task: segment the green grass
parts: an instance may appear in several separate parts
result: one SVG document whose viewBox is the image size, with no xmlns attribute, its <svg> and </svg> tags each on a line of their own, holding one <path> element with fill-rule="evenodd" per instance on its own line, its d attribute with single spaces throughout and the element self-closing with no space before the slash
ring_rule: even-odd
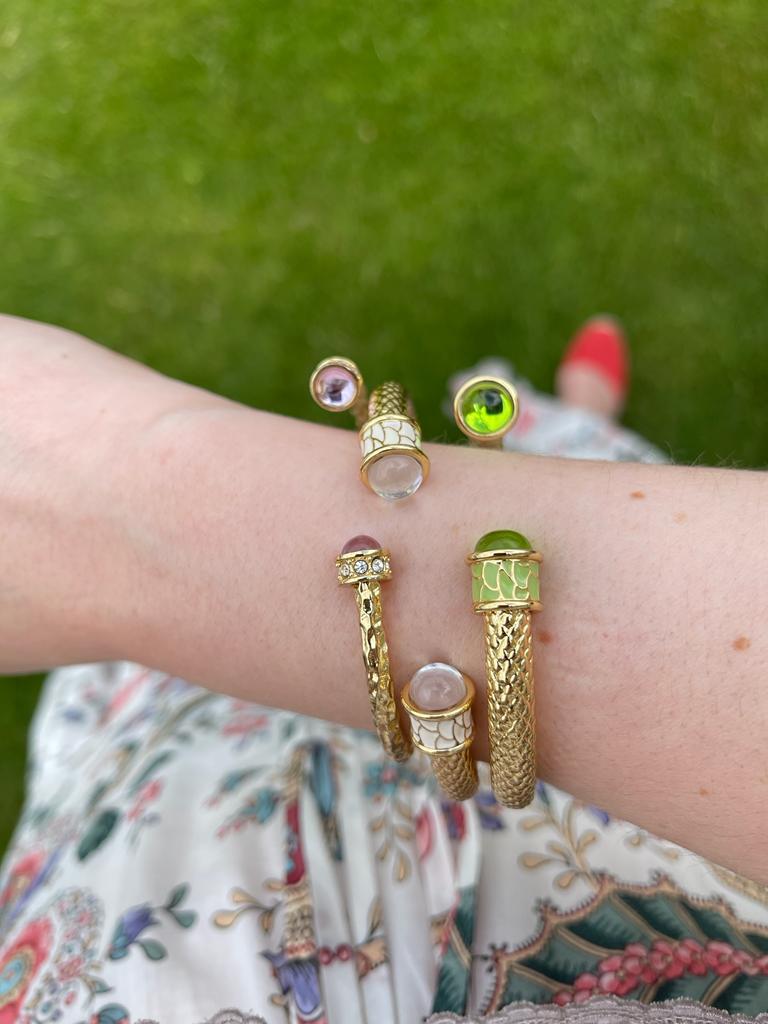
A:
<svg viewBox="0 0 768 1024">
<path fill-rule="evenodd" d="M 247 402 L 309 418 L 317 414 L 306 393 L 307 372 L 318 358 L 338 350 L 357 359 L 372 382 L 397 373 L 410 383 L 428 436 L 452 436 L 439 409 L 445 378 L 488 352 L 508 355 L 539 387 L 548 388 L 564 340 L 581 318 L 604 309 L 624 319 L 635 349 L 634 386 L 627 421 L 682 460 L 763 465 L 768 459 L 766 324 L 768 320 L 768 190 L 768 18 L 763 0 L 695 0 L 577 4 L 565 0 L 404 2 L 301 0 L 159 3 L 142 0 L 6 0 L 0 32 L 0 231 L 0 308 L 73 327 L 162 370 Z M 15 809 L 21 766 L 19 739 L 29 713 L 4 682 L 0 843 Z"/>
</svg>

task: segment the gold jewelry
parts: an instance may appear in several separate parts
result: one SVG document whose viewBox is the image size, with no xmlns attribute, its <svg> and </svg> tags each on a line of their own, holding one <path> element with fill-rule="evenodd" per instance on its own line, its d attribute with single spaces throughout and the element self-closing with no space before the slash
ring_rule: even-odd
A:
<svg viewBox="0 0 768 1024">
<path fill-rule="evenodd" d="M 472 573 L 472 596 L 475 611 L 484 615 L 485 631 L 490 753 L 491 785 L 498 801 L 505 806 L 519 808 L 527 806 L 534 798 L 536 775 L 533 662 L 531 612 L 541 611 L 539 583 L 539 565 L 542 559 L 522 534 L 508 529 L 484 534 L 469 557 Z"/>
<path fill-rule="evenodd" d="M 388 500 L 397 500 L 415 493 L 429 474 L 429 460 L 421 448 L 421 431 L 403 387 L 398 382 L 386 382 L 372 391 L 368 405 L 368 418 L 361 428 L 359 434 L 362 453 L 361 475 L 364 482 L 372 491 Z"/>
<path fill-rule="evenodd" d="M 454 417 L 458 426 L 471 442 L 482 447 L 501 447 L 504 436 L 516 422 L 519 412 L 518 394 L 514 386 L 503 378 L 490 375 L 474 376 L 462 384 L 455 395 L 453 405 Z"/>
<path fill-rule="evenodd" d="M 367 418 L 367 392 L 361 372 L 354 362 L 344 357 L 334 356 L 323 360 L 316 366 L 310 377 L 309 386 L 310 392 L 315 402 L 326 411 L 337 412 L 351 411 L 359 429 Z"/>
<path fill-rule="evenodd" d="M 398 382 L 387 382 L 374 389 L 368 399 L 362 375 L 354 362 L 343 357 L 334 356 L 320 362 L 310 376 L 310 393 L 320 407 L 332 412 L 352 411 L 358 430 L 362 456 L 361 475 L 363 481 L 374 493 L 388 500 L 399 500 L 415 493 L 429 474 L 429 460 L 421 447 L 421 430 L 404 388 Z"/>
<path fill-rule="evenodd" d="M 472 714 L 472 705 L 475 695 L 475 687 L 471 679 L 452 666 L 441 663 L 431 663 L 420 668 L 403 690 L 401 698 L 410 720 L 414 745 L 429 755 L 433 771 L 443 791 L 453 800 L 462 801 L 471 798 L 478 788 L 478 778 L 476 765 L 470 753 L 474 732 Z"/>
<path fill-rule="evenodd" d="M 385 752 L 397 762 L 407 761 L 412 752 L 412 745 L 400 726 L 393 684 L 390 673 L 388 646 L 382 619 L 381 582 L 391 578 L 390 554 L 372 537 L 362 535 L 353 538 L 347 543 L 336 560 L 338 582 L 344 586 L 353 586 L 356 592 L 364 663 L 367 675 L 369 696 L 374 723 Z"/>
</svg>

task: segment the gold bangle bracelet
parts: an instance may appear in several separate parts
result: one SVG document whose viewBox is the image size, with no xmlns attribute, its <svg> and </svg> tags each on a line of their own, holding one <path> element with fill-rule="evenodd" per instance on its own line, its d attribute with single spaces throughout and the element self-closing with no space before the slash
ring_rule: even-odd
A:
<svg viewBox="0 0 768 1024">
<path fill-rule="evenodd" d="M 388 646 L 383 624 L 381 596 L 381 582 L 391 578 L 391 562 L 389 552 L 384 549 L 371 537 L 362 535 L 349 540 L 336 560 L 338 582 L 343 586 L 354 587 L 357 600 L 363 659 L 367 675 L 368 691 L 374 724 L 381 743 L 388 756 L 399 762 L 407 760 L 412 752 L 412 744 L 401 728 L 390 670 Z"/>
<path fill-rule="evenodd" d="M 536 773 L 533 660 L 531 613 L 541 610 L 539 598 L 539 565 L 542 559 L 522 534 L 509 530 L 499 530 L 482 536 L 469 560 L 472 571 L 472 597 L 475 611 L 484 615 L 488 704 L 491 783 L 496 799 L 505 806 L 516 808 L 527 807 L 535 795 Z"/>
<path fill-rule="evenodd" d="M 352 412 L 357 427 L 362 458 L 360 469 L 361 479 L 373 493 L 392 501 L 403 499 L 415 493 L 426 479 L 429 472 L 429 460 L 421 446 L 421 430 L 405 390 L 398 382 L 390 381 L 374 388 L 369 398 L 361 372 L 353 361 L 338 355 L 323 360 L 317 365 L 310 378 L 310 394 L 320 407 L 331 412 Z"/>
<path fill-rule="evenodd" d="M 472 707 L 476 689 L 471 679 L 452 666 L 441 663 L 431 663 L 420 668 L 403 690 L 401 700 L 410 720 L 414 745 L 429 755 L 433 772 L 443 792 L 453 800 L 462 801 L 471 798 L 478 788 L 477 768 L 470 752 L 474 733 Z"/>
</svg>

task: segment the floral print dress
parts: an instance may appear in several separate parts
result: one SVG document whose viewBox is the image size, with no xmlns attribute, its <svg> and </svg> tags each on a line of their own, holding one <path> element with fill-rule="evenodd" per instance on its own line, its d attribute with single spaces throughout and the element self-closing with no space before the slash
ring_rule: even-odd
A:
<svg viewBox="0 0 768 1024">
<path fill-rule="evenodd" d="M 432 1014 L 487 1014 L 526 1002 L 567 1010 L 603 994 L 639 1004 L 678 998 L 751 1016 L 768 1007 L 768 891 L 542 783 L 532 806 L 522 811 L 503 810 L 494 800 L 483 765 L 478 796 L 460 805 L 441 795 L 421 754 L 402 766 L 386 760 L 373 735 L 214 694 L 140 665 L 121 663 L 68 667 L 49 676 L 31 732 L 28 799 L 0 877 L 0 1024 L 133 1024 L 144 1019 L 192 1024 L 235 1006 L 221 1021 L 263 1020 L 269 1024 L 415 1024 Z M 658 459 L 658 453 L 628 432 L 527 391 L 525 417 L 509 441 L 513 447 L 609 457 Z"/>
</svg>

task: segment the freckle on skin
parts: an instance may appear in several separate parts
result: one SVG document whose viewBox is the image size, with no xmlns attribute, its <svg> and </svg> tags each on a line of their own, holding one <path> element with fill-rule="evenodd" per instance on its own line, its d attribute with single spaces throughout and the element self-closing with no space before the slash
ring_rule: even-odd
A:
<svg viewBox="0 0 768 1024">
<path fill-rule="evenodd" d="M 747 649 L 750 647 L 751 643 L 750 639 L 745 636 L 739 636 L 733 641 L 732 646 L 734 650 L 742 651 Z"/>
<path fill-rule="evenodd" d="M 704 787 L 699 788 L 699 795 L 704 796 L 708 796 L 710 793 L 710 791 Z"/>
<path fill-rule="evenodd" d="M 687 514 L 684 512 L 677 512 L 674 516 L 674 521 L 679 524 L 685 523 L 687 520 Z"/>
<path fill-rule="evenodd" d="M 646 497 L 645 493 L 641 490 L 637 490 L 630 493 L 630 497 L 634 499 L 643 499 Z"/>
<path fill-rule="evenodd" d="M 552 634 L 546 629 L 540 629 L 536 635 L 536 639 L 542 644 L 546 645 L 551 643 L 553 638 Z"/>
</svg>

